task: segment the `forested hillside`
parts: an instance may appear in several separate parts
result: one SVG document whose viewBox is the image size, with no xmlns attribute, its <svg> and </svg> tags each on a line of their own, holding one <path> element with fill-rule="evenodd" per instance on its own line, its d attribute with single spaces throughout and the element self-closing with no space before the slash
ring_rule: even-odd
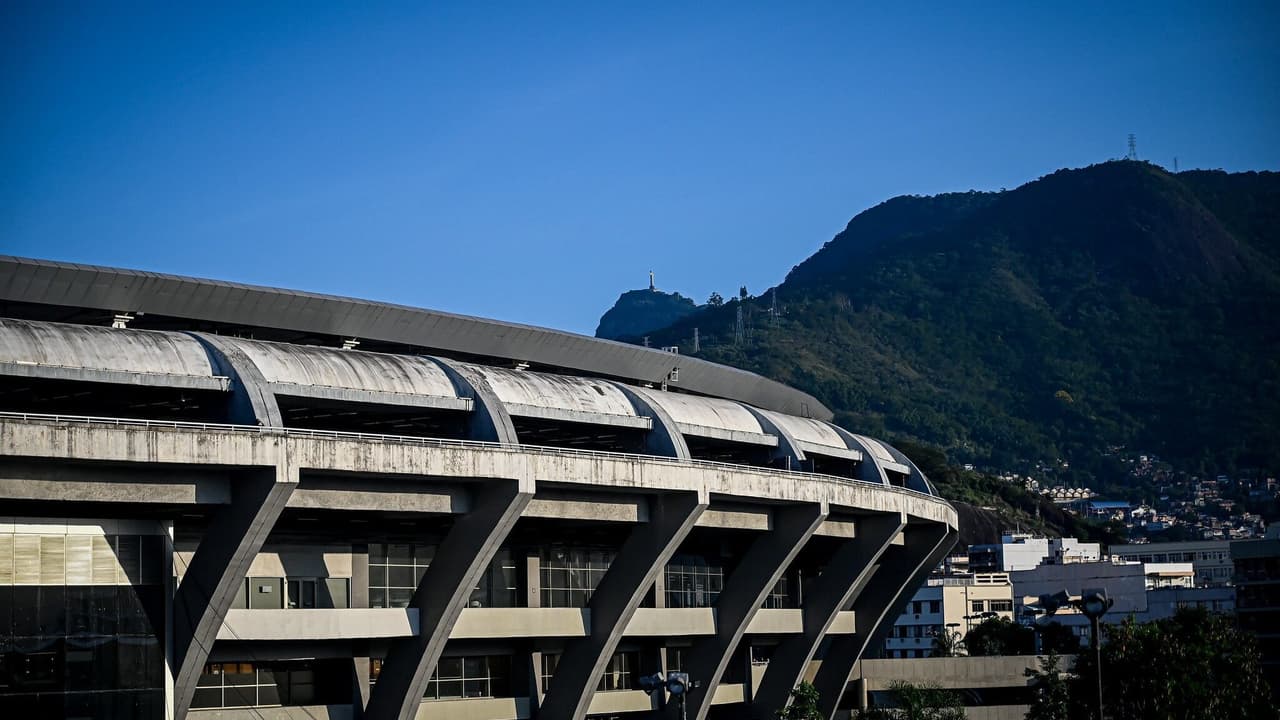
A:
<svg viewBox="0 0 1280 720">
<path fill-rule="evenodd" d="M 652 344 L 689 347 L 694 328 L 699 328 L 703 358 L 753 370 L 813 393 L 835 411 L 839 423 L 871 434 L 944 448 L 952 459 L 1003 468 L 1040 460 L 1068 460 L 1087 474 L 1118 447 L 1157 453 L 1211 473 L 1261 467 L 1280 471 L 1280 179 L 1280 173 L 1167 172 L 1148 163 L 1121 161 L 1054 173 L 1011 191 L 893 198 L 856 216 L 842 232 L 793 270 L 776 290 L 776 316 L 768 293 L 743 300 L 744 338 L 736 340 L 737 298 L 719 307 L 702 306 L 664 329 L 647 331 Z"/>
</svg>

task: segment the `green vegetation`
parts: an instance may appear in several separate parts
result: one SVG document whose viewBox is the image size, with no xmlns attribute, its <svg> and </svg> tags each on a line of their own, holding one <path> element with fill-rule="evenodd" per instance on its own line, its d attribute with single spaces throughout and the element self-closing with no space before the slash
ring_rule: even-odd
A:
<svg viewBox="0 0 1280 720">
<path fill-rule="evenodd" d="M 808 682 L 802 681 L 791 692 L 791 699 L 788 705 L 777 713 L 778 720 L 824 720 L 818 704 L 820 696 L 815 686 Z"/>
<path fill-rule="evenodd" d="M 890 707 L 876 707 L 854 712 L 853 717 L 859 720 L 963 720 L 965 713 L 959 695 L 931 684 L 917 684 L 895 681 L 889 687 Z"/>
<path fill-rule="evenodd" d="M 1139 625 L 1130 619 L 1119 625 L 1105 626 L 1106 642 L 1101 649 L 1104 716 L 1137 720 L 1177 718 L 1184 720 L 1214 720 L 1225 717 L 1240 720 L 1269 720 L 1278 716 L 1267 684 L 1262 675 L 1254 636 L 1236 629 L 1230 617 L 1197 609 L 1186 609 L 1169 619 Z M 1083 651 L 1078 655 L 1073 679 L 1069 680 L 1072 711 L 1070 717 L 1080 720 L 1097 717 L 1097 676 L 1093 652 Z"/>
<path fill-rule="evenodd" d="M 941 448 L 958 461 L 1014 471 L 1049 461 L 1061 480 L 1098 487 L 1123 476 L 1110 450 L 1121 447 L 1157 454 L 1193 471 L 1234 473 L 1251 468 L 1280 470 L 1280 438 L 1272 430 L 1280 420 L 1280 339 L 1272 315 L 1280 303 L 1280 173 L 1169 172 L 1147 163 L 1121 161 L 1054 173 L 1010 192 L 894 198 L 853 218 L 846 230 L 792 271 L 776 293 L 780 314 L 769 314 L 770 296 L 729 298 L 721 307 L 704 306 L 652 335 L 652 344 L 689 346 L 695 326 L 701 332 L 702 358 L 750 369 L 812 393 L 833 409 L 839 424 L 905 445 L 912 442 Z M 969 476 L 940 481 L 950 496 L 986 505 L 993 496 L 1014 508 L 1035 511 L 1035 504 Z M 743 308 L 747 338 L 734 343 L 736 308 Z"/>
</svg>

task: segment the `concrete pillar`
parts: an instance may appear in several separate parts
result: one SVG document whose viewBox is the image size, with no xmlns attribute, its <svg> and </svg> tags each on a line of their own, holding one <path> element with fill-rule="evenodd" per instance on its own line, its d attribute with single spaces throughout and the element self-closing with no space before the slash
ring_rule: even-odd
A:
<svg viewBox="0 0 1280 720">
<path fill-rule="evenodd" d="M 409 606 L 419 612 L 419 634 L 414 637 L 397 639 L 391 644 L 377 684 L 373 689 L 364 717 L 382 720 L 411 720 L 417 712 L 429 680 L 447 643 L 448 637 L 470 594 L 533 495 L 533 480 L 492 480 L 476 491 L 470 512 L 459 516 L 441 543 L 433 560 L 422 578 Z"/>
<path fill-rule="evenodd" d="M 484 377 L 451 360 L 437 357 L 428 357 L 431 361 L 435 362 L 449 378 L 459 395 L 471 398 L 473 402 L 473 408 L 469 420 L 469 439 L 473 440 L 511 444 L 519 443 L 512 419 L 506 409 Z"/>
<path fill-rule="evenodd" d="M 654 455 L 686 459 L 690 458 L 690 452 L 683 436 L 675 422 L 663 408 L 645 398 L 623 383 L 610 382 L 627 397 L 636 412 L 651 419 L 652 427 L 646 435 L 646 452 Z"/>
<path fill-rule="evenodd" d="M 353 691 L 352 704 L 354 718 L 361 718 L 370 696 L 370 660 L 367 650 L 367 642 L 353 643 L 352 674 Z M 369 547 L 367 543 L 352 544 L 351 551 L 352 566 L 350 608 L 369 608 Z"/>
<path fill-rule="evenodd" d="M 757 420 L 764 431 L 778 437 L 778 445 L 772 452 L 770 459 L 780 468 L 801 471 L 806 457 L 797 440 L 787 431 L 763 413 L 751 406 L 742 404 Z"/>
<path fill-rule="evenodd" d="M 715 691 L 748 625 L 767 598 L 768 594 L 827 515 L 825 503 L 778 508 L 774 510 L 772 530 L 758 536 L 727 579 L 716 604 L 716 635 L 697 638 L 688 652 L 685 670 L 691 679 L 702 682 L 702 688 L 688 696 L 687 718 L 703 720 L 710 710 Z M 667 710 L 668 717 L 679 718 L 678 706 L 673 703 Z"/>
<path fill-rule="evenodd" d="M 174 660 L 174 717 L 180 720 L 186 716 L 198 679 L 224 618 L 254 559 L 260 550 L 297 484 L 297 471 L 284 466 L 276 468 L 245 471 L 231 478 L 231 502 L 216 511 L 187 568 L 173 600 Z"/>
<path fill-rule="evenodd" d="M 923 526 L 905 528 L 903 545 L 890 548 L 883 558 L 871 584 L 854 602 L 856 634 L 833 637 L 814 680 L 820 695 L 819 705 L 824 717 L 831 718 L 835 712 L 855 664 L 866 650 L 884 642 L 885 636 L 915 592 L 955 543 L 959 532 L 943 524 L 931 523 Z"/>
<path fill-rule="evenodd" d="M 874 515 L 857 523 L 856 536 L 839 547 L 822 573 L 806 588 L 802 610 L 803 618 L 803 632 L 786 638 L 778 645 L 760 682 L 751 706 L 751 716 L 759 720 L 771 719 L 788 704 L 791 690 L 801 680 L 820 643 L 839 612 L 864 590 L 877 563 L 905 525 L 907 520 L 903 514 Z"/>
<path fill-rule="evenodd" d="M 544 698 L 539 713 L 540 720 L 581 720 L 586 714 L 600 678 L 635 610 L 679 545 L 692 529 L 709 502 L 709 494 L 703 489 L 696 493 L 669 493 L 652 498 L 648 522 L 638 525 L 631 533 L 593 594 L 590 603 L 590 630 L 587 637 L 570 641 L 561 656 L 550 690 Z"/>
</svg>

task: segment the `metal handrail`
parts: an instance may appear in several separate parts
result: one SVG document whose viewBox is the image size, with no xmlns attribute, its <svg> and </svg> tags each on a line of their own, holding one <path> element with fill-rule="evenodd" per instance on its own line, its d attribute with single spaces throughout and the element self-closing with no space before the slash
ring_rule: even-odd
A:
<svg viewBox="0 0 1280 720">
<path fill-rule="evenodd" d="M 625 452 L 579 449 L 497 442 L 316 429 L 110 417 L 12 412 L 0 412 L 0 420 L 91 425 L 102 425 L 164 429 L 229 432 L 313 438 L 387 442 L 428 447 L 486 449 L 513 452 L 529 452 L 566 457 L 632 460 L 636 459 L 680 466 L 690 466 L 739 472 L 750 470 L 811 480 L 874 486 L 895 492 L 933 499 L 942 499 L 937 496 L 903 487 L 873 483 L 844 477 L 786 469 L 767 468 L 697 459 L 686 459 Z"/>
</svg>

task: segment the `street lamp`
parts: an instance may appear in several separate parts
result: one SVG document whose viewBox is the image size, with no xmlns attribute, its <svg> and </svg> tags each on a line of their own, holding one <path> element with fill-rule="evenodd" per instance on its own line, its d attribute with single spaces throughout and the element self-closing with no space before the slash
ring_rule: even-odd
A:
<svg viewBox="0 0 1280 720">
<path fill-rule="evenodd" d="M 701 686 L 700 682 L 690 680 L 689 675 L 684 672 L 670 672 L 665 676 L 660 672 L 649 675 L 644 675 L 639 680 L 640 687 L 648 696 L 657 691 L 659 700 L 659 708 L 664 707 L 667 694 L 679 702 L 682 720 L 687 717 L 686 710 L 686 699 L 689 692 Z"/>
<path fill-rule="evenodd" d="M 1091 644 L 1095 654 L 1095 661 L 1097 676 L 1097 691 L 1098 713 L 1099 720 L 1104 720 L 1103 707 L 1101 655 L 1099 636 L 1099 630 L 1100 618 L 1114 605 L 1114 599 L 1109 598 L 1105 589 L 1089 593 L 1071 603 L 1091 621 Z"/>
</svg>

